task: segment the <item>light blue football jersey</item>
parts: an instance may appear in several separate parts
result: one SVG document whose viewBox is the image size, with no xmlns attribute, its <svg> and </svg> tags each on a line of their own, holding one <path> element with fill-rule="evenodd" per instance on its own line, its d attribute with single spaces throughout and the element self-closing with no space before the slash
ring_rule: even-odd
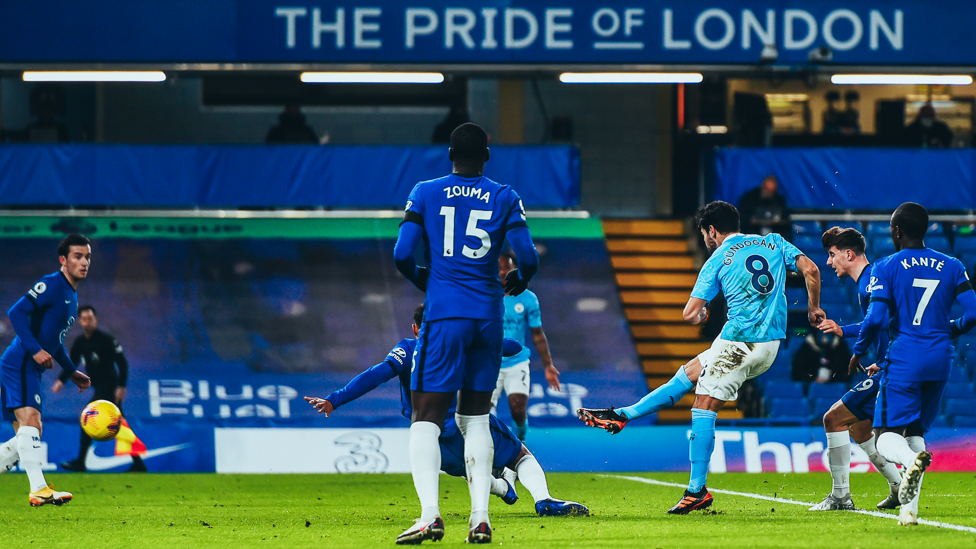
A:
<svg viewBox="0 0 976 549">
<path fill-rule="evenodd" d="M 526 343 L 526 338 L 530 328 L 538 328 L 542 326 L 541 313 L 538 298 L 532 291 L 527 290 L 518 296 L 504 296 L 504 337 L 515 340 L 522 345 L 522 350 L 516 355 L 502 359 L 501 369 L 508 368 L 530 359 L 531 352 Z"/>
<path fill-rule="evenodd" d="M 703 266 L 691 295 L 709 302 L 722 292 L 728 304 L 728 319 L 720 335 L 722 339 L 740 342 L 766 342 L 785 338 L 787 315 L 787 304 L 785 294 L 785 282 L 786 270 L 796 271 L 796 258 L 804 254 L 778 234 L 773 233 L 765 236 L 738 234 L 730 235 L 712 254 Z"/>
</svg>

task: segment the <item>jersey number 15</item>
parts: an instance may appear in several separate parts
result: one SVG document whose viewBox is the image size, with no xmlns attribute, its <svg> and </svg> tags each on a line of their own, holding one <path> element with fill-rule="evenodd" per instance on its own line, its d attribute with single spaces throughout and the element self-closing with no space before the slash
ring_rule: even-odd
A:
<svg viewBox="0 0 976 549">
<path fill-rule="evenodd" d="M 481 241 L 481 247 L 476 250 L 464 244 L 462 254 L 469 258 L 475 258 L 484 257 L 492 247 L 489 233 L 477 226 L 478 221 L 492 219 L 492 210 L 471 210 L 468 218 L 465 235 L 474 237 Z M 453 257 L 454 253 L 456 208 L 452 206 L 442 206 L 439 213 L 444 217 L 444 230 L 443 237 L 444 257 Z"/>
</svg>

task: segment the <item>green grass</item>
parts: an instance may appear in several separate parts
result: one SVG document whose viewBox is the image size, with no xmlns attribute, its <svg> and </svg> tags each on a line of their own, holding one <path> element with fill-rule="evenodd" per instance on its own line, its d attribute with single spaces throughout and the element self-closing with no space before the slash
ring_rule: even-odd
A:
<svg viewBox="0 0 976 549">
<path fill-rule="evenodd" d="M 83 475 L 51 474 L 47 480 L 74 493 L 76 499 L 66 507 L 28 507 L 25 475 L 0 474 L 0 547 L 195 547 L 218 546 L 251 547 L 293 547 L 309 543 L 328 548 L 393 546 L 393 540 L 419 513 L 418 505 L 409 475 L 217 475 L 213 474 Z M 976 534 L 927 526 L 899 527 L 896 521 L 850 513 L 812 513 L 799 506 L 715 493 L 715 514 L 694 513 L 680 518 L 664 513 L 681 496 L 681 488 L 656 486 L 589 473 L 548 475 L 553 496 L 587 503 L 594 514 L 588 518 L 538 518 L 526 490 L 519 488 L 523 499 L 511 508 L 492 498 L 492 513 L 495 545 L 528 547 L 639 547 L 643 548 L 832 547 L 976 547 Z M 975 479 L 973 474 L 933 473 L 926 475 L 921 504 L 921 518 L 976 527 Z M 828 474 L 737 474 L 711 474 L 710 487 L 817 502 L 831 486 Z M 434 547 L 461 546 L 469 504 L 467 489 L 462 480 L 442 476 L 442 509 L 447 526 L 446 539 Z M 869 509 L 885 495 L 886 486 L 878 475 L 852 475 L 855 504 Z M 672 482 L 686 482 L 687 474 L 645 473 L 637 475 Z"/>
</svg>

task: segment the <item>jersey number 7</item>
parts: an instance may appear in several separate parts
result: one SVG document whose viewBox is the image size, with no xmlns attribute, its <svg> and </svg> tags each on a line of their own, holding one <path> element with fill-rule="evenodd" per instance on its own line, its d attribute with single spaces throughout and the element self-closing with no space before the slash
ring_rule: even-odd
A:
<svg viewBox="0 0 976 549">
<path fill-rule="evenodd" d="M 921 279 L 917 278 L 913 280 L 913 287 L 926 288 L 921 298 L 915 315 L 913 321 L 913 325 L 917 326 L 921 325 L 922 319 L 926 309 L 930 302 L 930 301 L 941 281 L 934 279 Z"/>
<path fill-rule="evenodd" d="M 476 249 L 471 248 L 466 245 L 462 247 L 462 254 L 469 258 L 484 257 L 492 247 L 489 233 L 477 226 L 479 220 L 490 220 L 493 212 L 489 210 L 471 210 L 469 216 L 466 229 L 466 236 L 471 236 L 480 239 L 482 244 L 480 248 Z M 454 257 L 455 225 L 455 215 L 456 208 L 452 206 L 442 206 L 439 213 L 444 217 L 444 239 L 443 244 L 444 248 L 443 257 Z"/>
</svg>

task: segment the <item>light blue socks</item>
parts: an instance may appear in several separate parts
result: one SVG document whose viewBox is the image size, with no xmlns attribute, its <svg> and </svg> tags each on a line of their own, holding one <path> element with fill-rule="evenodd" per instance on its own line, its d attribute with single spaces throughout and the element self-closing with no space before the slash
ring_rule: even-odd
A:
<svg viewBox="0 0 976 549">
<path fill-rule="evenodd" d="M 717 417 L 717 412 L 700 409 L 692 409 L 692 432 L 690 436 L 690 450 L 691 472 L 688 491 L 697 493 L 706 485 L 708 469 L 711 455 L 715 444 L 715 425 Z"/>
<path fill-rule="evenodd" d="M 524 442 L 527 434 L 528 428 L 528 419 L 526 418 L 525 422 L 522 424 L 515 423 L 516 430 L 516 434 L 519 440 Z"/>
<path fill-rule="evenodd" d="M 630 420 L 648 415 L 673 405 L 694 386 L 682 366 L 669 381 L 644 397 L 637 403 L 628 407 L 617 409 L 616 411 Z"/>
</svg>

